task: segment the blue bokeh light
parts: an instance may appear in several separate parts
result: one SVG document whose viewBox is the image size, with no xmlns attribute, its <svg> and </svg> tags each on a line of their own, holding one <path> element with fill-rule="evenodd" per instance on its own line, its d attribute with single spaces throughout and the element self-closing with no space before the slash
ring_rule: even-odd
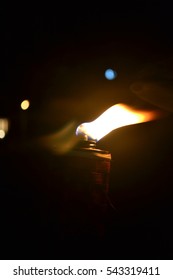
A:
<svg viewBox="0 0 173 280">
<path fill-rule="evenodd" d="M 108 68 L 105 72 L 105 78 L 109 80 L 112 80 L 116 78 L 117 76 L 117 72 L 114 70 L 109 68 L 109 70 Z"/>
</svg>

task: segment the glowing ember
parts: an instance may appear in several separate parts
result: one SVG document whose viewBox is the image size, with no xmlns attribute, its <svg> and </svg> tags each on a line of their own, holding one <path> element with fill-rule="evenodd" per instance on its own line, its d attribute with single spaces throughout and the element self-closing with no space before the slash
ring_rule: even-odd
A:
<svg viewBox="0 0 173 280">
<path fill-rule="evenodd" d="M 146 122 L 153 120 L 156 118 L 157 114 L 155 111 L 146 111 L 133 109 L 133 108 L 124 104 L 117 104 L 112 106 L 108 109 L 96 119 L 93 121 L 88 123 L 84 123 L 78 126 L 77 130 L 76 131 L 76 135 L 82 136 L 86 138 L 92 139 L 98 141 L 106 135 L 112 131 L 118 128 L 125 126 L 139 123 Z"/>
</svg>

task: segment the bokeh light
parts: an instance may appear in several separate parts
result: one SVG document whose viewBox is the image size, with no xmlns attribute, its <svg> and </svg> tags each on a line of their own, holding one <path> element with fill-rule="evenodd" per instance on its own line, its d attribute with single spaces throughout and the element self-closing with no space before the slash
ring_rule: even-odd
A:
<svg viewBox="0 0 173 280">
<path fill-rule="evenodd" d="M 25 100 L 21 102 L 21 109 L 23 110 L 27 110 L 29 108 L 30 104 L 29 100 Z"/>
<path fill-rule="evenodd" d="M 5 137 L 8 131 L 9 127 L 9 120 L 5 118 L 0 118 L 0 139 L 6 138 Z"/>
<path fill-rule="evenodd" d="M 1 129 L 0 130 L 0 139 L 3 139 L 5 136 L 5 131 Z"/>
<path fill-rule="evenodd" d="M 112 80 L 116 78 L 117 76 L 117 72 L 114 70 L 109 68 L 109 70 L 108 68 L 105 72 L 105 78 L 109 80 Z"/>
</svg>

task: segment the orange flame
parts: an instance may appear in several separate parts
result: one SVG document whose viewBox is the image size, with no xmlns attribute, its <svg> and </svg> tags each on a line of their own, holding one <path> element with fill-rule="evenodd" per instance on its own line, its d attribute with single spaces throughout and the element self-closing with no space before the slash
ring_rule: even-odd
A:
<svg viewBox="0 0 173 280">
<path fill-rule="evenodd" d="M 156 111 L 146 111 L 133 109 L 133 108 L 124 104 L 117 104 L 112 106 L 108 109 L 96 119 L 93 121 L 88 123 L 84 123 L 78 126 L 76 133 L 77 135 L 81 135 L 86 138 L 86 137 L 94 140 L 98 141 L 106 135 L 112 131 L 118 128 L 129 125 L 145 122 L 147 122 L 155 119 L 157 115 Z"/>
</svg>

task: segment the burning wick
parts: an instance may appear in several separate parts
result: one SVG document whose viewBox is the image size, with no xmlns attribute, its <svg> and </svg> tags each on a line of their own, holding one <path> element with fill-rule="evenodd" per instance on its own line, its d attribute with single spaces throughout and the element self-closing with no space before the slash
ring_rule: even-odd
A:
<svg viewBox="0 0 173 280">
<path fill-rule="evenodd" d="M 125 126 L 139 123 L 146 122 L 153 120 L 157 117 L 157 113 L 154 111 L 149 111 L 137 110 L 131 107 L 124 104 L 117 104 L 112 106 L 108 109 L 96 119 L 92 122 L 84 123 L 78 126 L 76 130 L 76 135 L 82 138 L 87 141 L 88 140 L 93 140 L 96 142 L 112 131 L 118 128 Z"/>
</svg>

